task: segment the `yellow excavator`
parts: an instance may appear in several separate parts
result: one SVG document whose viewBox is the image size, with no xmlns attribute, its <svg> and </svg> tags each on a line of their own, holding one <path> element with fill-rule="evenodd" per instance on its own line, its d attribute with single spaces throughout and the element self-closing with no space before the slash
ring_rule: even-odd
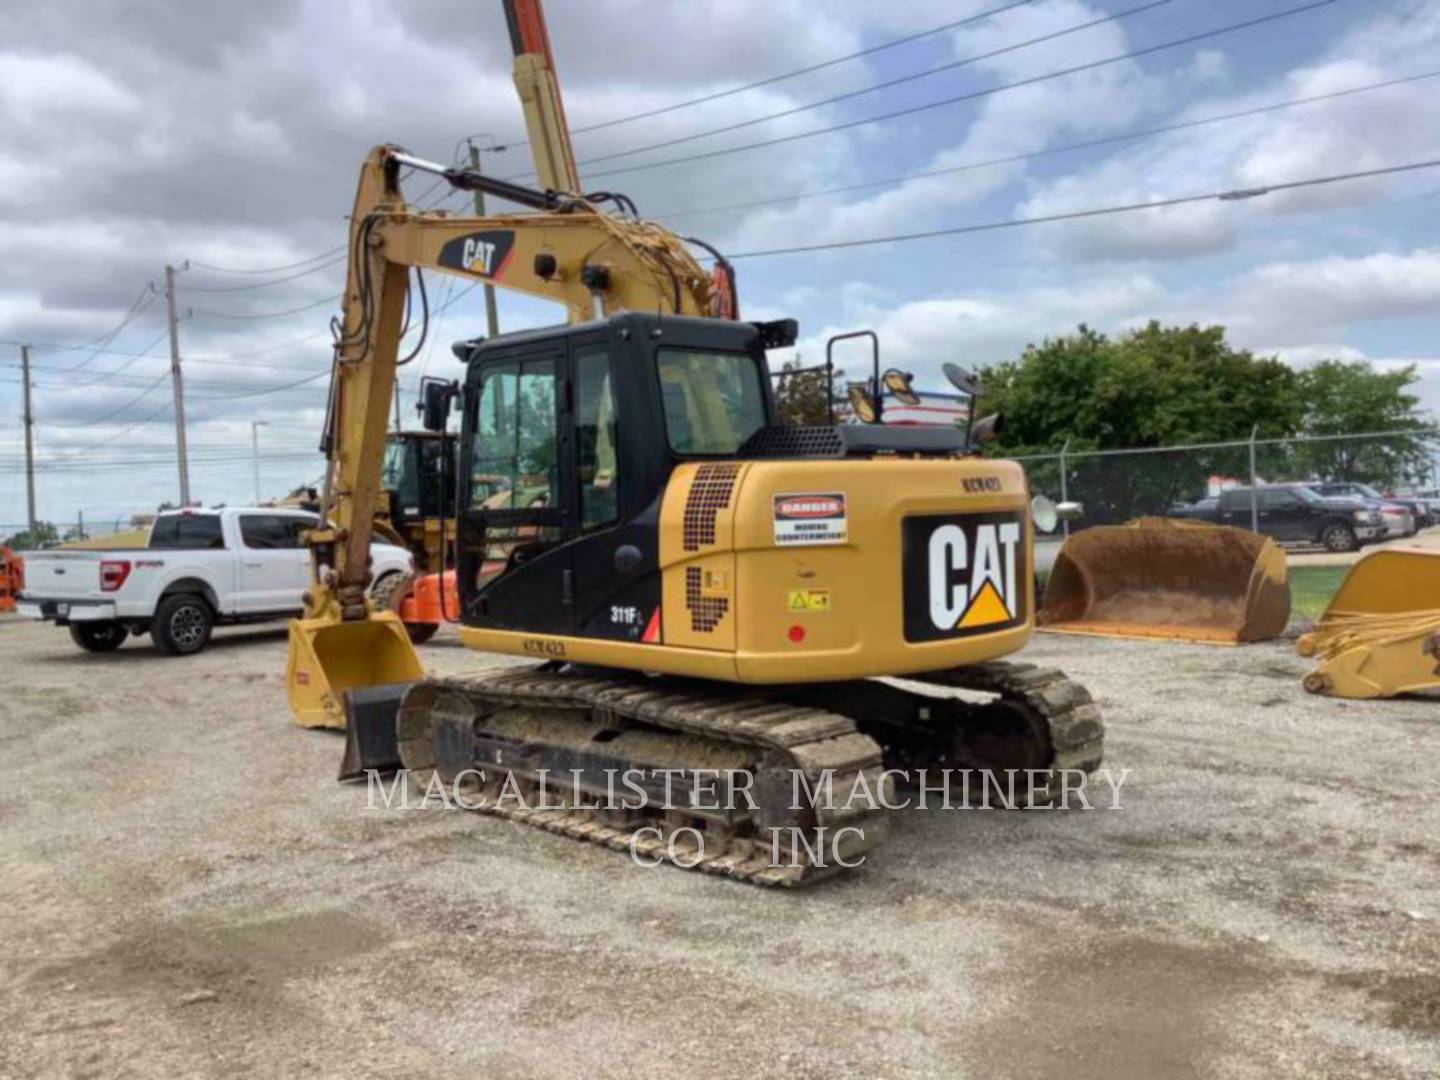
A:
<svg viewBox="0 0 1440 1080">
<path fill-rule="evenodd" d="M 1103 722 L 1088 693 L 1057 671 L 1001 661 L 1027 644 L 1034 627 L 1031 508 L 1024 470 L 1015 462 L 982 459 L 966 431 L 865 424 L 792 428 L 778 425 L 766 350 L 794 344 L 794 321 L 748 322 L 737 318 L 734 274 L 720 257 L 709 274 L 679 237 L 639 218 L 622 194 L 577 194 L 538 3 L 507 2 L 530 138 L 558 163 L 534 189 L 425 161 L 393 146 L 376 147 L 363 165 L 351 223 L 349 271 L 326 437 L 325 528 L 310 532 L 313 568 L 304 617 L 291 624 L 287 678 L 292 713 L 301 725 L 347 728 L 345 776 L 396 765 L 467 787 L 471 806 L 586 840 L 761 884 L 798 885 L 852 864 L 884 835 L 884 810 L 877 800 L 795 801 L 795 784 L 885 792 L 888 769 L 967 769 L 1020 780 L 1017 803 L 1045 803 L 1102 760 Z M 464 646 L 533 662 L 458 678 L 427 678 L 399 619 L 366 600 L 367 560 L 412 272 L 440 271 L 555 301 L 568 311 L 568 324 L 466 344 L 463 383 L 426 380 L 421 396 L 427 430 L 442 430 L 457 398 L 461 417 L 454 608 Z M 512 202 L 527 212 L 474 218 L 415 210 L 404 202 L 401 177 L 414 170 Z M 702 775 L 748 778 L 745 800 L 710 805 Z M 567 778 L 558 811 L 513 796 L 545 788 L 547 776 Z M 640 805 L 601 801 L 618 775 L 634 777 Z M 772 840 L 786 830 L 803 838 L 777 863 Z M 876 342 L 873 394 L 883 385 Z"/>
</svg>

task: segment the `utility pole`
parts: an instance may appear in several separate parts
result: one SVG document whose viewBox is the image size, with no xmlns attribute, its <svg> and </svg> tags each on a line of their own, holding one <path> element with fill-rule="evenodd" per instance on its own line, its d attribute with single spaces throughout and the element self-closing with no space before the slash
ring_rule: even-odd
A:
<svg viewBox="0 0 1440 1080">
<path fill-rule="evenodd" d="M 262 426 L 268 426 L 268 421 L 252 421 L 252 453 L 254 488 L 254 505 L 259 506 L 261 501 L 260 466 L 258 443 L 258 429 Z"/>
<path fill-rule="evenodd" d="M 172 383 L 180 494 L 180 504 L 182 508 L 191 505 L 188 469 L 184 407 L 184 399 L 175 297 L 174 268 L 167 264 L 165 268 L 165 289 L 170 346 Z"/>
<path fill-rule="evenodd" d="M 499 333 L 496 294 L 493 284 L 487 281 L 483 285 L 487 322 L 488 337 L 493 340 Z M 473 141 L 467 140 L 469 151 L 469 169 L 478 174 L 482 172 L 480 160 L 480 151 Z M 475 215 L 483 218 L 486 214 L 484 193 L 477 188 L 473 193 Z"/>
<path fill-rule="evenodd" d="M 27 502 L 27 527 L 33 539 L 37 522 L 33 454 L 33 422 L 29 360 L 29 345 L 21 345 L 23 396 L 23 418 L 26 470 Z"/>
</svg>

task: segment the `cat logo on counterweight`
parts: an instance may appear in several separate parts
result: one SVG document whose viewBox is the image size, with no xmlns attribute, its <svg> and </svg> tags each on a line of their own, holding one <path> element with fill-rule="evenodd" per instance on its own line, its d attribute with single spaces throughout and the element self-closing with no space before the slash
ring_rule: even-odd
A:
<svg viewBox="0 0 1440 1080">
<path fill-rule="evenodd" d="M 1022 520 L 1016 512 L 952 515 L 905 519 L 903 533 L 904 632 L 907 641 L 931 641 L 1010 629 L 1024 623 L 1028 607 L 1028 577 Z"/>
</svg>

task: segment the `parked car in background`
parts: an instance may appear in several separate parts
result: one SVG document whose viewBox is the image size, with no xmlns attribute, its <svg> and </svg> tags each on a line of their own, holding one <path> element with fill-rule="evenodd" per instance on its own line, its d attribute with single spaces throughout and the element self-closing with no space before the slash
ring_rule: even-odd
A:
<svg viewBox="0 0 1440 1080">
<path fill-rule="evenodd" d="M 1319 494 L 1328 497 L 1347 497 L 1363 499 L 1378 504 L 1386 519 L 1388 535 L 1411 536 L 1421 528 L 1428 527 L 1436 522 L 1429 503 L 1419 498 L 1382 495 L 1374 486 L 1356 482 L 1332 482 L 1316 482 L 1309 486 Z"/>
<path fill-rule="evenodd" d="M 1167 513 L 1167 517 L 1208 521 L 1218 521 L 1218 512 L 1219 496 L 1208 496 L 1191 504 L 1177 503 L 1171 506 Z"/>
<path fill-rule="evenodd" d="M 82 550 L 59 549 L 27 553 L 25 586 L 16 605 L 21 615 L 65 625 L 75 643 L 89 652 L 108 652 L 119 647 L 128 635 L 150 633 L 156 650 L 168 655 L 188 655 L 204 649 L 216 624 L 277 620 L 298 615 L 303 608 L 302 594 L 310 580 L 310 557 L 302 536 L 319 522 L 314 513 L 280 508 L 229 508 L 220 510 L 189 509 L 163 513 L 154 520 L 144 549 Z M 412 555 L 404 548 L 378 542 L 371 547 L 374 581 L 412 571 Z"/>
<path fill-rule="evenodd" d="M 1242 487 L 1226 490 L 1217 498 L 1203 499 L 1175 516 L 1250 529 L 1253 521 L 1260 533 L 1283 545 L 1321 545 L 1334 552 L 1355 551 L 1363 544 L 1385 538 L 1386 528 L 1380 511 L 1359 499 L 1322 497 L 1303 484 L 1265 485 L 1257 489 Z"/>
</svg>

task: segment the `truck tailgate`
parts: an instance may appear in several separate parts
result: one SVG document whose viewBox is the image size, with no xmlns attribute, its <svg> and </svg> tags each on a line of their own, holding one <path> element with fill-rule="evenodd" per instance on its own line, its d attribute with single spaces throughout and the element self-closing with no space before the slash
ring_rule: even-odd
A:
<svg viewBox="0 0 1440 1080">
<path fill-rule="evenodd" d="M 58 552 L 27 552 L 25 558 L 25 596 L 43 599 L 100 595 L 100 571 L 101 553 L 90 551 Z"/>
</svg>

